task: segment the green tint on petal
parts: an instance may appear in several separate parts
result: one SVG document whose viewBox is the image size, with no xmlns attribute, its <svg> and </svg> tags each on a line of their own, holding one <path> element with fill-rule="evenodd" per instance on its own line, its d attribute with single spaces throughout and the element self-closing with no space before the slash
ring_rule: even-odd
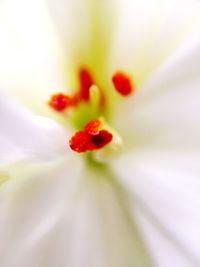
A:
<svg viewBox="0 0 200 267">
<path fill-rule="evenodd" d="M 82 190 L 82 195 L 85 194 L 91 198 L 91 206 L 95 206 L 95 212 L 98 216 L 99 220 L 97 223 L 100 232 L 103 252 L 106 262 L 104 266 L 109 267 L 118 267 L 122 266 L 129 267 L 135 266 L 140 267 L 146 266 L 150 267 L 154 266 L 138 228 L 129 211 L 129 207 L 131 204 L 131 209 L 134 209 L 134 203 L 130 202 L 129 196 L 122 186 L 119 182 L 117 177 L 107 168 L 102 166 L 100 167 L 94 167 L 90 166 L 83 174 L 84 178 L 83 183 L 84 190 Z M 91 220 L 94 215 L 90 214 Z M 92 266 L 91 262 L 89 266 Z"/>
<path fill-rule="evenodd" d="M 103 166 L 86 168 L 81 171 L 79 163 L 76 159 L 67 160 L 63 158 L 62 160 L 51 163 L 40 164 L 34 163 L 29 164 L 26 162 L 13 165 L 10 170 L 12 178 L 8 183 L 1 187 L 0 194 L 3 200 L 3 206 L 1 210 L 0 230 L 1 236 L 0 247 L 3 241 L 2 257 L 0 259 L 1 265 L 7 267 L 15 264 L 22 267 L 38 265 L 46 267 L 51 266 L 58 266 L 62 267 L 67 266 L 76 267 L 81 265 L 85 267 L 130 267 L 134 266 L 141 267 L 147 266 L 154 267 L 136 224 L 129 213 L 129 206 L 134 207 L 134 203 L 130 202 L 129 196 L 118 182 L 117 177 L 113 176 L 112 172 Z M 76 165 L 72 163 L 76 161 Z"/>
<path fill-rule="evenodd" d="M 0 170 L 0 186 L 5 182 L 9 180 L 10 176 L 8 172 L 6 171 L 4 171 Z"/>
<path fill-rule="evenodd" d="M 91 69 L 97 79 L 102 81 L 102 75 L 104 75 L 105 66 L 109 52 L 115 25 L 116 27 L 117 15 L 118 1 L 111 0 L 109 2 L 105 0 L 101 1 L 91 0 L 86 0 L 82 1 L 76 0 L 72 1 L 68 0 L 64 1 L 62 0 L 56 1 L 48 0 L 47 4 L 49 8 L 52 19 L 57 27 L 61 39 L 62 39 L 66 49 L 67 57 L 65 60 L 70 63 L 71 71 L 65 75 L 70 75 L 73 89 L 76 85 L 76 79 L 77 71 L 81 66 L 85 66 Z"/>
</svg>

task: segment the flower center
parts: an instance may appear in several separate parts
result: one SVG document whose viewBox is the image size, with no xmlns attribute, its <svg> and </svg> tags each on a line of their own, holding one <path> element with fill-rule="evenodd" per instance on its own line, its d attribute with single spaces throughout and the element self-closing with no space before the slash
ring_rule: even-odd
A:
<svg viewBox="0 0 200 267">
<path fill-rule="evenodd" d="M 109 146 L 111 150 L 115 149 L 122 144 L 122 140 L 118 134 L 110 127 L 106 121 L 106 111 L 108 108 L 108 93 L 97 84 L 92 74 L 88 68 L 81 68 L 78 73 L 79 86 L 75 93 L 69 95 L 61 93 L 54 94 L 50 99 L 48 103 L 51 108 L 60 113 L 67 116 L 71 123 L 75 127 L 76 131 L 69 141 L 69 145 L 72 150 L 79 153 L 102 149 Z M 129 96 L 134 90 L 134 85 L 129 76 L 121 71 L 117 71 L 112 77 L 113 86 L 116 92 L 122 96 Z"/>
</svg>

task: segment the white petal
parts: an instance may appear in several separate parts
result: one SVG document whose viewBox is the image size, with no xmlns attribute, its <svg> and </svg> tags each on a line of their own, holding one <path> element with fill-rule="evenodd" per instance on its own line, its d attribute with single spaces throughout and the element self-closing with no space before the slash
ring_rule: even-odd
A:
<svg viewBox="0 0 200 267">
<path fill-rule="evenodd" d="M 127 152 L 130 147 L 132 152 L 124 154 L 120 160 L 115 162 L 116 171 L 130 193 L 131 192 L 138 208 L 137 214 L 139 223 L 151 250 L 157 262 L 159 267 L 169 267 L 173 265 L 180 267 L 200 266 L 199 228 L 200 220 L 198 213 L 200 202 L 199 194 L 200 186 L 199 182 L 200 172 L 200 144 L 199 140 L 200 132 L 199 122 L 200 118 L 199 61 L 199 46 L 200 42 L 199 37 L 190 41 L 182 47 L 152 79 L 136 92 L 135 96 L 118 111 L 118 124 L 124 131 L 124 140 L 127 146 Z"/>
<path fill-rule="evenodd" d="M 47 0 L 47 3 L 53 20 L 54 20 L 61 38 L 65 44 L 67 51 L 67 57 L 71 59 L 71 64 L 73 72 L 72 74 L 76 77 L 78 69 L 83 66 L 87 66 L 95 76 L 95 80 L 99 78 L 99 82 L 104 82 L 104 76 L 106 72 L 106 64 L 108 59 L 108 55 L 115 27 L 116 27 L 118 1 L 114 0 L 105 1 L 107 0 L 97 1 L 85 0 L 81 1 L 77 0 Z"/>
<path fill-rule="evenodd" d="M 4 183 L 0 190 L 0 232 L 1 236 L 0 243 L 0 265 L 5 267 L 18 266 L 53 266 L 51 262 L 52 257 L 56 257 L 59 252 L 59 246 L 53 239 L 57 228 L 63 220 L 64 215 L 72 205 L 71 201 L 75 194 L 80 175 L 80 162 L 77 158 L 74 165 L 74 159 L 66 157 L 58 161 L 51 162 L 40 164 L 31 164 L 28 162 L 9 167 L 11 179 Z M 44 247 L 44 242 L 51 239 L 51 243 L 46 243 Z M 67 230 L 63 224 L 63 231 Z M 33 260 L 34 252 L 37 256 Z M 55 251 L 50 251 L 53 246 Z M 49 265 L 44 263 L 49 260 Z M 54 266 L 60 266 L 59 262 Z"/>
<path fill-rule="evenodd" d="M 171 0 L 167 1 L 163 0 L 121 0 L 121 6 L 120 19 L 115 41 L 113 43 L 113 50 L 111 60 L 113 72 L 117 69 L 122 69 L 126 70 L 132 74 L 135 80 L 137 86 L 144 82 L 155 70 L 175 52 L 177 48 L 181 45 L 194 33 L 199 33 L 200 25 L 200 4 L 198 1 L 178 0 Z"/>
<path fill-rule="evenodd" d="M 199 243 L 200 229 L 199 231 L 200 218 L 199 213 L 200 199 L 199 195 L 200 183 L 199 177 L 200 177 L 199 155 L 184 153 L 173 151 L 166 151 L 158 152 L 145 150 L 144 152 L 128 154 L 120 159 L 115 165 L 116 171 L 126 187 L 128 192 L 132 195 L 132 200 L 135 204 L 134 207 L 134 215 L 137 219 L 149 248 L 159 267 L 169 267 L 175 264 L 178 267 L 183 267 L 199 266 L 200 262 L 200 250 Z"/>
<path fill-rule="evenodd" d="M 82 174 L 80 177 L 80 163 L 77 158 L 70 161 L 65 160 L 46 166 L 42 165 L 36 172 L 33 165 L 32 176 L 29 172 L 31 169 L 27 167 L 28 171 L 13 169 L 12 174 L 23 177 L 17 177 L 10 182 L 6 182 L 0 193 L 1 202 L 0 213 L 0 232 L 1 236 L 0 245 L 0 264 L 5 267 L 14 267 L 18 266 L 25 267 L 53 267 L 57 266 L 62 267 L 121 267 L 138 266 L 136 267 L 153 266 L 147 251 L 138 231 L 136 225 L 129 215 L 126 196 L 122 194 L 120 187 L 116 184 L 116 180 L 109 173 L 99 169 L 92 171 L 82 169 Z M 49 170 L 45 169 L 49 166 Z M 40 171 L 40 175 L 36 173 Z"/>
<path fill-rule="evenodd" d="M 24 155 L 28 156 L 28 155 L 37 160 L 45 159 L 49 159 L 53 157 L 59 157 L 68 153 L 68 148 L 67 141 L 69 137 L 66 130 L 55 122 L 47 118 L 33 115 L 16 103 L 8 98 L 7 98 L 1 94 L 0 103 L 0 119 L 1 123 L 0 142 L 1 146 L 0 155 L 1 163 L 4 161 L 14 160 L 18 159 Z"/>
<path fill-rule="evenodd" d="M 66 85 L 66 75 L 63 62 L 65 56 L 61 42 L 58 37 L 50 16 L 43 0 L 21 0 L 17 1 L 13 0 L 2 1 L 0 8 L 0 66 L 1 77 L 0 80 L 0 85 L 1 91 L 3 90 L 10 93 L 24 103 L 36 111 L 41 112 L 48 112 L 46 103 L 52 93 L 54 92 L 67 90 Z"/>
<path fill-rule="evenodd" d="M 199 123 L 200 117 L 200 88 L 199 90 L 200 78 L 199 72 L 200 66 L 200 48 L 200 40 L 199 37 L 184 45 L 170 60 L 141 88 L 140 87 L 133 97 L 120 106 L 116 114 L 115 120 L 119 127 L 124 130 L 125 142 L 134 149 L 141 148 L 152 147 L 155 149 L 177 149 L 187 151 L 200 151 L 200 141 L 199 143 L 200 129 Z"/>
</svg>

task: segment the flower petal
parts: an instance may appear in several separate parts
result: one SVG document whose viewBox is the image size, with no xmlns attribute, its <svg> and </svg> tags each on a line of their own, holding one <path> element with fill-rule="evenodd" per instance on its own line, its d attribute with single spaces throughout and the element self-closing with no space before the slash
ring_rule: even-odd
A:
<svg viewBox="0 0 200 267">
<path fill-rule="evenodd" d="M 199 140 L 200 132 L 199 122 L 200 116 L 199 64 L 200 60 L 199 55 L 200 40 L 198 36 L 188 42 L 154 76 L 136 94 L 126 106 L 126 110 L 132 110 L 123 122 L 123 116 L 120 121 L 125 128 L 124 135 L 130 138 L 127 143 L 127 153 L 130 146 L 132 150 L 114 163 L 114 167 L 126 186 L 128 192 L 132 192 L 133 198 L 137 203 L 138 222 L 144 232 L 145 238 L 157 262 L 158 266 L 167 267 L 174 265 L 187 267 L 200 265 L 199 234 L 199 227 L 200 219 L 198 212 L 200 203 L 199 192 L 200 185 L 199 181 L 200 169 L 199 165 L 200 155 L 200 144 Z M 121 108 L 118 115 L 126 115 Z"/>
<path fill-rule="evenodd" d="M 63 267 L 67 266 L 74 267 L 121 267 L 136 266 L 140 267 L 147 266 L 153 266 L 149 255 L 146 250 L 135 223 L 129 216 L 126 205 L 126 196 L 121 195 L 119 187 L 108 173 L 101 170 L 95 171 L 81 169 L 80 160 L 71 159 L 63 159 L 59 162 L 43 164 L 35 171 L 33 166 L 21 171 L 19 167 L 13 169 L 12 173 L 15 178 L 11 182 L 5 183 L 0 192 L 1 205 L 0 208 L 0 232 L 1 236 L 0 247 L 0 264 L 5 267 L 12 267 L 16 266 L 27 267 L 52 267 L 56 266 Z"/>
<path fill-rule="evenodd" d="M 2 185 L 0 189 L 0 232 L 1 236 L 0 245 L 0 265 L 5 267 L 18 266 L 53 266 L 51 260 L 51 255 L 56 257 L 59 249 L 56 243 L 46 243 L 44 248 L 44 241 L 55 238 L 55 232 L 60 223 L 63 219 L 64 214 L 71 208 L 71 202 L 78 184 L 80 175 L 80 161 L 76 159 L 76 165 L 73 164 L 74 160 L 72 157 L 65 157 L 59 160 L 42 163 L 31 163 L 29 162 L 17 164 L 9 167 L 11 179 Z M 53 245 L 56 251 L 50 252 Z M 37 256 L 33 260 L 34 252 Z M 59 262 L 54 266 L 60 266 Z M 44 262 L 49 260 L 48 265 Z"/>
<path fill-rule="evenodd" d="M 182 267 L 199 266 L 200 262 L 200 254 L 199 241 L 200 229 L 199 231 L 200 217 L 198 211 L 200 203 L 199 191 L 200 185 L 199 176 L 200 172 L 199 161 L 199 154 L 185 153 L 175 151 L 154 151 L 153 149 L 144 151 L 140 153 L 133 154 L 128 154 L 115 163 L 115 167 L 116 171 L 119 175 L 135 203 L 134 211 L 134 215 L 144 235 L 146 241 L 153 256 L 159 267 L 171 267 L 174 263 L 178 267 Z"/>
<path fill-rule="evenodd" d="M 67 227 L 73 230 L 72 231 L 69 244 L 68 257 L 65 265 L 75 267 L 83 266 L 96 267 L 112 267 L 131 266 L 135 265 L 139 267 L 146 266 L 153 266 L 150 256 L 147 251 L 134 220 L 130 219 L 126 204 L 126 196 L 122 196 L 118 190 L 117 185 L 115 185 L 108 179 L 112 179 L 108 172 L 105 177 L 101 177 L 100 173 L 95 172 L 89 179 L 92 179 L 85 186 L 80 195 L 80 197 L 75 206 L 72 213 L 72 219 Z M 71 225 L 73 221 L 73 228 Z"/>
<path fill-rule="evenodd" d="M 7 161 L 11 159 L 15 160 L 19 158 L 27 156 L 30 157 L 35 158 L 35 160 L 48 159 L 55 157 L 59 157 L 67 154 L 68 147 L 67 144 L 68 137 L 67 132 L 64 128 L 48 118 L 36 116 L 33 115 L 16 103 L 7 98 L 1 94 L 0 101 L 0 121 L 1 125 L 0 140 L 1 149 L 0 152 L 1 163 L 3 161 Z"/>
<path fill-rule="evenodd" d="M 199 50 L 200 40 L 199 37 L 189 42 L 180 49 L 149 81 L 145 83 L 143 87 L 138 90 L 134 96 L 125 103 L 126 107 L 122 104 L 117 111 L 115 119 L 116 122 L 124 131 L 125 142 L 127 139 L 127 147 L 143 149 L 150 147 L 156 149 L 178 149 L 182 151 L 195 151 L 199 152 L 200 148 L 199 138 L 200 134 L 199 119 L 200 121 L 200 92 L 199 88 L 200 78 L 199 73 L 200 63 Z M 131 111 L 127 117 L 127 110 Z"/>
<path fill-rule="evenodd" d="M 66 86 L 66 75 L 64 67 L 63 58 L 65 58 L 64 50 L 61 42 L 58 37 L 55 29 L 43 0 L 20 0 L 16 2 L 12 0 L 1 2 L 0 17 L 1 15 L 0 24 L 0 70 L 1 74 L 0 85 L 1 90 L 11 94 L 38 113 L 44 112 L 48 112 L 47 106 L 45 103 L 53 92 L 69 90 Z"/>
<path fill-rule="evenodd" d="M 178 0 L 171 0 L 167 1 L 163 0 L 124 0 L 121 1 L 120 17 L 118 29 L 113 45 L 113 50 L 111 59 L 111 66 L 112 70 L 121 69 L 128 71 L 133 75 L 137 86 L 143 84 L 146 79 L 164 62 L 195 32 L 199 32 L 200 26 L 200 6 L 198 1 Z"/>
<path fill-rule="evenodd" d="M 100 1 L 86 0 L 81 1 L 77 0 L 72 1 L 70 0 L 47 0 L 47 2 L 52 18 L 56 25 L 67 51 L 68 60 L 70 57 L 72 69 L 72 75 L 77 78 L 77 70 L 82 66 L 86 66 L 92 70 L 92 72 L 97 80 L 102 83 L 104 81 L 105 69 L 108 58 L 107 57 L 110 50 L 111 41 L 113 36 L 113 31 L 116 26 L 117 16 L 118 1 L 114 0 L 107 1 L 105 0 Z"/>
</svg>

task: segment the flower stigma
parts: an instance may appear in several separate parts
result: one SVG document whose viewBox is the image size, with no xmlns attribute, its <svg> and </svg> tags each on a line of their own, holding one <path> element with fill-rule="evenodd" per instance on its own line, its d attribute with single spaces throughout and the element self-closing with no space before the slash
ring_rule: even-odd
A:
<svg viewBox="0 0 200 267">
<path fill-rule="evenodd" d="M 123 144 L 122 138 L 115 130 L 111 128 L 107 121 L 107 110 L 109 105 L 108 98 L 109 94 L 98 85 L 89 69 L 84 67 L 79 69 L 78 76 L 78 81 L 79 83 L 78 90 L 69 95 L 62 93 L 53 94 L 48 102 L 48 104 L 51 108 L 56 111 L 67 117 L 71 124 L 76 130 L 69 141 L 69 145 L 72 150 L 78 153 L 88 152 L 93 153 L 93 159 L 99 162 L 107 161 L 107 156 L 115 155 L 120 151 Z M 121 71 L 117 71 L 112 77 L 112 81 L 115 91 L 122 96 L 129 96 L 134 90 L 134 86 L 129 76 Z"/>
</svg>

